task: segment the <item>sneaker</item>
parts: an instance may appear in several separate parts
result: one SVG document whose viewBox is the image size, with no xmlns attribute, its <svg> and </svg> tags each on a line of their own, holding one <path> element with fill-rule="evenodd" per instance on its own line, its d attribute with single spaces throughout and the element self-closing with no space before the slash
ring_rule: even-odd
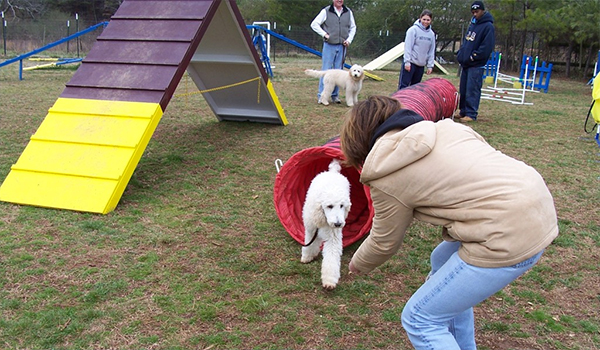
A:
<svg viewBox="0 0 600 350">
<path fill-rule="evenodd" d="M 470 117 L 466 116 L 463 117 L 458 120 L 463 123 L 473 122 L 477 120 Z"/>
<path fill-rule="evenodd" d="M 341 104 L 341 101 L 339 97 L 333 97 L 332 99 L 334 103 L 339 104 Z"/>
</svg>

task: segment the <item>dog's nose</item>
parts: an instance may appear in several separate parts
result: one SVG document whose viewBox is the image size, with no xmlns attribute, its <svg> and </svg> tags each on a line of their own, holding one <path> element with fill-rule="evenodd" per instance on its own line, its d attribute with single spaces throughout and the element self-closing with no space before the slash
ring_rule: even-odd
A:
<svg viewBox="0 0 600 350">
<path fill-rule="evenodd" d="M 342 223 L 338 222 L 333 225 L 336 227 L 341 227 L 344 225 Z"/>
</svg>

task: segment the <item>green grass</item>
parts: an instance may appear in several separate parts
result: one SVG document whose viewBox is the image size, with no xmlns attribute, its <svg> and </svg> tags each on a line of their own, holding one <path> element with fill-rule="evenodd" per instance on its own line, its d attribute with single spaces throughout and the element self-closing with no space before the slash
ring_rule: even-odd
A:
<svg viewBox="0 0 600 350">
<path fill-rule="evenodd" d="M 420 223 L 413 224 L 399 253 L 368 276 L 347 276 L 347 264 L 360 242 L 346 248 L 342 260 L 342 279 L 337 289 L 327 293 L 320 286 L 320 263 L 300 264 L 300 247 L 281 226 L 272 201 L 276 158 L 285 161 L 300 150 L 323 144 L 338 133 L 347 108 L 343 105 L 324 107 L 316 104 L 317 81 L 304 75 L 303 69 L 320 67 L 318 58 L 276 58 L 273 84 L 290 124 L 285 127 L 252 123 L 218 122 L 201 95 L 180 96 L 196 87 L 187 76 L 182 80 L 114 212 L 103 215 L 0 203 L 0 349 L 73 349 L 96 348 L 133 349 L 411 349 L 400 322 L 401 310 L 412 293 L 421 285 L 429 270 L 429 254 L 440 239 L 439 228 Z M 558 213 L 561 235 L 546 251 L 539 264 L 527 274 L 477 307 L 476 312 L 477 340 L 481 349 L 497 349 L 503 343 L 506 349 L 597 349 L 600 345 L 600 314 L 598 250 L 600 243 L 600 149 L 582 127 L 591 99 L 591 91 L 584 81 L 570 81 L 553 76 L 549 92 L 526 95 L 533 107 L 483 100 L 480 120 L 471 126 L 498 149 L 535 167 L 543 176 L 553 194 Z M 15 65 L 0 68 L 0 182 L 4 179 L 74 72 L 75 67 L 28 71 L 20 82 Z M 399 65 L 396 61 L 384 70 L 374 72 L 385 81 L 365 80 L 362 96 L 394 93 Z M 445 77 L 458 86 L 455 67 L 449 66 L 451 75 Z"/>
</svg>

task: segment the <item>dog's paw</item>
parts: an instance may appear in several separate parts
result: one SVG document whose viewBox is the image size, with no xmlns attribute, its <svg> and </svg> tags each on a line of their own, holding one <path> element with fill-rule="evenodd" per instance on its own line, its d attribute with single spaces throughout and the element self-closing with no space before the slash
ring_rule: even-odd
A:
<svg viewBox="0 0 600 350">
<path fill-rule="evenodd" d="M 325 290 L 329 290 L 330 291 L 335 289 L 336 288 L 336 284 L 335 283 L 331 283 L 323 282 L 323 287 Z"/>
<path fill-rule="evenodd" d="M 325 100 L 322 100 L 321 103 L 322 104 L 326 106 L 329 105 L 329 102 Z"/>
<path fill-rule="evenodd" d="M 314 259 L 314 257 L 304 256 L 302 256 L 300 261 L 302 262 L 300 263 L 306 263 L 304 264 L 312 262 Z"/>
<path fill-rule="evenodd" d="M 339 279 L 334 277 L 335 276 L 322 276 L 322 278 L 321 279 L 323 288 L 327 290 L 331 290 L 335 289 Z"/>
</svg>

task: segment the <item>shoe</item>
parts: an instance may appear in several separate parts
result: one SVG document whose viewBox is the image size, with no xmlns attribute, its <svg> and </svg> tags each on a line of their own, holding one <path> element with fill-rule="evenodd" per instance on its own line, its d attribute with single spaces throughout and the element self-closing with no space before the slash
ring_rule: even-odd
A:
<svg viewBox="0 0 600 350">
<path fill-rule="evenodd" d="M 464 123 L 473 122 L 477 120 L 470 117 L 466 116 L 463 117 L 458 120 L 462 123 Z"/>
<path fill-rule="evenodd" d="M 341 99 L 340 101 L 339 97 L 336 97 L 332 98 L 333 102 L 337 104 L 341 104 Z"/>
<path fill-rule="evenodd" d="M 453 118 L 456 120 L 460 119 L 465 117 L 465 115 L 461 114 L 460 110 L 457 109 L 453 115 Z"/>
</svg>

